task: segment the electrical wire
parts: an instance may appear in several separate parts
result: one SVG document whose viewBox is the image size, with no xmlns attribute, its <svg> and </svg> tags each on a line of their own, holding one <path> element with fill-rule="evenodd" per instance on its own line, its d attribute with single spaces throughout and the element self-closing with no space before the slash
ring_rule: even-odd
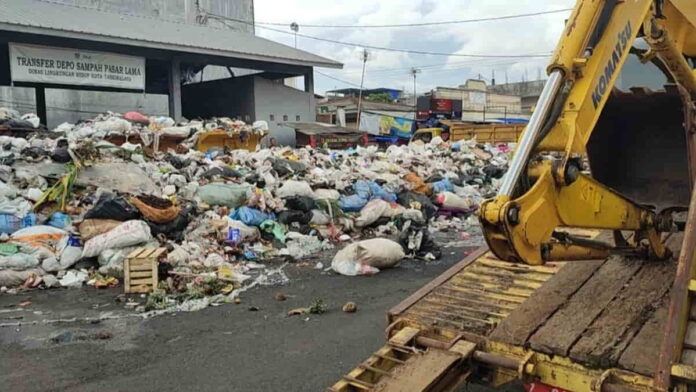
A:
<svg viewBox="0 0 696 392">
<path fill-rule="evenodd" d="M 531 54 L 509 55 L 473 54 L 453 53 L 435 52 L 395 48 L 383 47 L 330 39 L 324 38 L 298 33 L 285 31 L 273 28 L 257 25 L 256 27 L 267 30 L 314 40 L 332 43 L 347 46 L 376 50 L 415 54 L 423 55 L 457 57 L 482 58 L 541 58 L 548 57 L 549 54 Z M 231 18 L 216 14 L 206 13 L 206 15 L 222 21 L 229 21 L 247 24 L 254 26 L 254 23 L 239 19 Z"/>
<path fill-rule="evenodd" d="M 416 27 L 436 25 L 459 24 L 504 20 L 551 14 L 566 12 L 573 10 L 569 7 L 568 9 L 564 9 L 545 11 L 530 13 L 510 15 L 503 16 L 461 20 L 454 20 L 434 22 L 411 23 L 403 24 L 369 25 L 336 25 L 308 24 L 298 23 L 299 26 L 303 28 L 388 28 L 411 27 Z M 288 26 L 292 23 L 272 22 L 254 22 L 258 25 L 283 26 Z"/>
<path fill-rule="evenodd" d="M 360 85 L 355 83 L 350 82 L 321 72 L 315 69 L 314 72 L 318 74 L 328 78 L 342 83 L 360 88 Z M 363 89 L 367 89 L 367 88 L 363 86 Z"/>
</svg>

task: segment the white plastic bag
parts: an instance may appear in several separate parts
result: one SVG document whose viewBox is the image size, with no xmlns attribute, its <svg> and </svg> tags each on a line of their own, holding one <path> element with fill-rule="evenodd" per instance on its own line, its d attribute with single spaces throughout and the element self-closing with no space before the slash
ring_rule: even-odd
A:
<svg viewBox="0 0 696 392">
<path fill-rule="evenodd" d="M 285 198 L 293 196 L 301 196 L 314 197 L 314 193 L 308 183 L 304 181 L 287 180 L 283 182 L 282 186 L 276 190 L 276 197 L 281 198 Z"/>
<path fill-rule="evenodd" d="M 340 194 L 337 190 L 333 189 L 317 189 L 313 191 L 314 195 L 314 199 L 319 199 L 338 200 L 339 199 L 341 195 Z"/>
<path fill-rule="evenodd" d="M 391 214 L 392 210 L 390 204 L 383 200 L 379 199 L 375 199 L 366 204 L 360 211 L 360 216 L 357 218 L 355 223 L 356 227 L 365 227 L 370 225 L 376 221 L 383 216 L 388 217 L 392 216 Z"/>
<path fill-rule="evenodd" d="M 358 242 L 357 255 L 357 262 L 381 269 L 394 267 L 406 256 L 400 244 L 392 240 L 381 238 L 375 238 Z"/>
<path fill-rule="evenodd" d="M 15 270 L 24 270 L 36 267 L 40 264 L 40 260 L 36 255 L 32 255 L 23 253 L 16 253 L 16 254 L 5 256 L 0 257 L 0 270 L 6 269 Z"/>
<path fill-rule="evenodd" d="M 347 246 L 338 252 L 334 257 L 331 264 L 331 268 L 337 273 L 348 276 L 365 275 L 370 275 L 378 273 L 380 269 L 356 262 L 357 256 L 358 244 L 354 243 Z"/>
<path fill-rule="evenodd" d="M 103 251 L 107 249 L 123 248 L 150 241 L 152 238 L 150 228 L 147 223 L 141 220 L 131 220 L 123 223 L 111 230 L 103 234 L 94 237 L 84 244 L 83 253 L 83 257 L 92 257 L 97 256 Z"/>
</svg>

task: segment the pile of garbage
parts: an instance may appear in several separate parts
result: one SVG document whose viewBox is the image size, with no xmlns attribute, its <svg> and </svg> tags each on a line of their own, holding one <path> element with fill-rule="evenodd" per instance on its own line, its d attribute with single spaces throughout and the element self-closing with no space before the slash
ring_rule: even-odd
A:
<svg viewBox="0 0 696 392">
<path fill-rule="evenodd" d="M 475 224 L 474 212 L 481 200 L 494 194 L 506 169 L 510 150 L 508 145 L 482 145 L 472 141 L 449 143 L 437 137 L 427 144 L 395 145 L 381 151 L 375 146 L 343 150 L 279 147 L 230 151 L 220 146 L 201 151 L 194 149 L 200 132 L 220 129 L 240 133 L 267 132 L 267 125 L 222 119 L 176 123 L 170 118 L 155 118 L 132 112 L 124 114 L 108 113 L 78 124 L 62 124 L 52 131 L 25 138 L 0 135 L 0 285 L 6 291 L 24 287 L 79 287 L 86 284 L 98 287 L 119 285 L 125 259 L 134 249 L 165 247 L 167 252 L 159 267 L 160 287 L 149 296 L 148 309 L 162 309 L 214 296 L 232 297 L 256 284 L 276 284 L 288 281 L 281 268 L 270 268 L 264 261 L 294 262 L 333 248 L 343 248 L 332 258 L 331 269 L 345 275 L 371 274 L 393 266 L 406 256 L 434 259 L 440 257 L 440 248 L 432 234 L 445 230 L 460 232 Z M 157 143 L 161 136 L 177 134 L 185 139 L 165 152 L 147 147 Z M 115 134 L 125 137 L 120 145 L 108 140 Z"/>
</svg>

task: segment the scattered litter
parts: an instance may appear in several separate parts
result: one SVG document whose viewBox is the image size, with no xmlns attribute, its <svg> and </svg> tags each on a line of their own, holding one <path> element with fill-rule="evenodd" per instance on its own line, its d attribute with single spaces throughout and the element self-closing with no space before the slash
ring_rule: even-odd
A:
<svg viewBox="0 0 696 392">
<path fill-rule="evenodd" d="M 107 112 L 87 121 L 60 124 L 50 138 L 44 133 L 0 137 L 3 164 L 0 168 L 0 285 L 19 292 L 40 287 L 111 287 L 122 283 L 124 261 L 135 248 L 167 248 L 167 255 L 159 262 L 158 287 L 138 302 L 123 301 L 129 307 L 143 312 L 144 317 L 176 311 L 191 311 L 226 302 L 240 303 L 239 294 L 258 286 L 283 286 L 290 281 L 279 259 L 322 272 L 332 255 L 331 269 L 343 275 L 369 275 L 396 266 L 406 255 L 430 260 L 439 258 L 441 247 L 480 241 L 472 227 L 476 225 L 475 210 L 485 198 L 497 192 L 513 146 L 480 144 L 475 141 L 416 143 L 409 145 L 391 145 L 383 151 L 374 146 L 340 150 L 280 147 L 230 150 L 214 140 L 254 136 L 254 144 L 267 133 L 267 125 L 222 118 L 179 122 L 167 117 L 150 117 L 134 111 L 122 114 Z M 30 113 L 24 116 L 0 107 L 1 112 L 27 127 L 37 127 L 41 119 Z M 316 301 L 305 313 L 321 313 L 327 309 L 323 301 Z"/>
</svg>

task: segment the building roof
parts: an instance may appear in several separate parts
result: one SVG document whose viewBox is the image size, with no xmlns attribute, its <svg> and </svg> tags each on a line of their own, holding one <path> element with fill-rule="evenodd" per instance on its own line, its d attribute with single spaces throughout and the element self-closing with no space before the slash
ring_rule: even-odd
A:
<svg viewBox="0 0 696 392">
<path fill-rule="evenodd" d="M 219 29 L 210 27 L 105 11 L 90 8 L 36 0 L 0 0 L 0 30 L 55 36 L 61 37 L 185 52 L 295 65 L 337 68 L 343 68 L 341 63 L 250 34 L 229 29 Z"/>
<path fill-rule="evenodd" d="M 372 110 L 375 111 L 394 111 L 413 112 L 415 108 L 411 105 L 407 105 L 398 103 L 390 103 L 374 101 L 363 99 L 361 102 L 361 110 L 366 111 Z M 317 111 L 321 112 L 321 107 L 325 107 L 326 110 L 333 111 L 338 107 L 343 107 L 346 111 L 357 110 L 358 102 L 358 97 L 349 96 L 336 99 L 330 99 L 326 102 L 316 103 Z"/>
<path fill-rule="evenodd" d="M 363 94 L 383 93 L 394 92 L 400 92 L 404 91 L 399 89 L 385 88 L 375 88 L 373 89 L 363 89 Z M 361 89 L 355 88 L 345 88 L 341 89 L 328 90 L 325 92 L 329 93 L 353 94 L 358 94 Z"/>
</svg>

